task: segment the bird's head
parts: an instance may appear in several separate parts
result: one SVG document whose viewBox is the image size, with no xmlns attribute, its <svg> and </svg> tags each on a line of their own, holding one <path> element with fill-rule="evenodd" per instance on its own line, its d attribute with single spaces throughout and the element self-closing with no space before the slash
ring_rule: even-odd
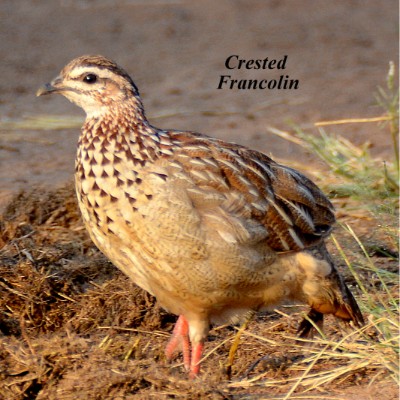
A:
<svg viewBox="0 0 400 400">
<path fill-rule="evenodd" d="M 116 108 L 132 102 L 140 109 L 142 108 L 138 90 L 130 76 L 120 67 L 114 62 L 102 56 L 82 56 L 73 60 L 63 68 L 60 74 L 50 82 L 40 87 L 36 94 L 38 96 L 55 93 L 58 93 L 63 95 L 72 102 L 84 109 L 88 117 L 93 117 L 100 116 Z"/>
</svg>

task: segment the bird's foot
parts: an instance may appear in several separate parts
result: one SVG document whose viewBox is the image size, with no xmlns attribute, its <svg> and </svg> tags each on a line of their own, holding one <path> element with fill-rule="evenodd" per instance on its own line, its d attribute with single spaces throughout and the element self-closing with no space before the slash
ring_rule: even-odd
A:
<svg viewBox="0 0 400 400">
<path fill-rule="evenodd" d="M 189 336 L 189 325 L 185 317 L 181 314 L 176 323 L 171 338 L 166 347 L 165 352 L 167 360 L 171 360 L 176 349 L 180 345 L 182 350 L 184 367 L 189 373 L 190 378 L 195 378 L 199 374 L 200 368 L 200 362 L 204 347 L 203 343 L 196 343 L 191 346 Z"/>
</svg>

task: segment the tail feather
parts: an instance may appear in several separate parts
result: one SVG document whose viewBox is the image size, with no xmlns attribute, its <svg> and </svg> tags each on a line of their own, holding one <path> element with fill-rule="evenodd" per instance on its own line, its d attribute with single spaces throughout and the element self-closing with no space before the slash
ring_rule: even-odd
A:
<svg viewBox="0 0 400 400">
<path fill-rule="evenodd" d="M 341 286 L 340 287 L 342 296 L 341 301 L 338 306 L 337 313 L 336 311 L 335 316 L 342 319 L 346 321 L 352 321 L 356 327 L 360 327 L 364 325 L 364 319 L 357 303 L 353 295 L 343 280 L 340 276 L 338 276 L 339 280 Z"/>
</svg>

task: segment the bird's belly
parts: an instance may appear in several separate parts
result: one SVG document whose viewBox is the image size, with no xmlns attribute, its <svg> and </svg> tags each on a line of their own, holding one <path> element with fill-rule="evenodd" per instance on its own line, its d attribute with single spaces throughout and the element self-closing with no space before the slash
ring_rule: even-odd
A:
<svg viewBox="0 0 400 400">
<path fill-rule="evenodd" d="M 128 237 L 123 228 L 119 229 L 117 234 L 111 233 L 105 233 L 105 229 L 90 221 L 86 225 L 96 246 L 124 273 L 128 276 L 140 287 L 156 296 L 161 306 L 175 314 L 184 314 L 195 311 L 201 314 L 206 314 L 211 321 L 216 323 L 237 322 L 250 311 L 268 307 L 273 307 L 289 297 L 298 284 L 297 279 L 292 272 L 289 263 L 282 263 L 278 257 L 274 262 L 265 263 L 264 267 L 252 268 L 251 262 L 242 254 L 241 258 L 236 258 L 233 252 L 222 260 L 218 252 L 214 252 L 215 244 L 210 248 L 211 254 L 207 260 L 196 260 L 181 262 L 177 259 L 174 264 L 167 259 L 156 257 L 143 250 L 140 242 Z"/>
<path fill-rule="evenodd" d="M 176 314 L 198 313 L 215 322 L 235 322 L 251 310 L 275 306 L 284 300 L 296 297 L 293 293 L 300 292 L 302 276 L 294 262 L 286 255 L 278 255 L 263 243 L 247 245 L 222 241 L 216 237 L 212 230 L 204 231 L 199 228 L 199 222 L 196 216 L 184 220 L 185 225 L 175 219 L 177 212 L 168 208 L 161 209 L 156 205 L 152 208 L 134 210 L 123 195 L 118 202 L 105 201 L 101 194 L 91 193 L 92 198 L 84 197 L 78 190 L 78 198 L 84 221 L 92 239 L 97 246 L 120 270 L 131 278 L 136 284 L 157 297 L 160 304 L 169 311 Z M 97 209 L 93 205 L 101 202 L 102 206 Z M 187 206 L 182 203 L 178 205 L 183 209 Z"/>
</svg>

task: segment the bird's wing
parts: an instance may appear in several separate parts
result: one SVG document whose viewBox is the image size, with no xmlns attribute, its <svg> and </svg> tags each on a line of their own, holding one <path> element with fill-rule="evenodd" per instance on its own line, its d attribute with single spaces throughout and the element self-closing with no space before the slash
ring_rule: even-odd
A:
<svg viewBox="0 0 400 400">
<path fill-rule="evenodd" d="M 300 250 L 314 245 L 329 234 L 335 219 L 332 204 L 312 181 L 295 170 L 278 164 L 262 153 L 234 144 L 228 143 L 199 134 L 178 132 L 171 132 L 171 138 L 177 142 L 171 167 L 182 170 L 196 185 L 188 187 L 187 191 L 197 210 L 204 215 L 219 218 L 219 223 L 226 226 L 220 230 L 227 241 L 265 241 L 271 249 L 279 252 Z"/>
</svg>

